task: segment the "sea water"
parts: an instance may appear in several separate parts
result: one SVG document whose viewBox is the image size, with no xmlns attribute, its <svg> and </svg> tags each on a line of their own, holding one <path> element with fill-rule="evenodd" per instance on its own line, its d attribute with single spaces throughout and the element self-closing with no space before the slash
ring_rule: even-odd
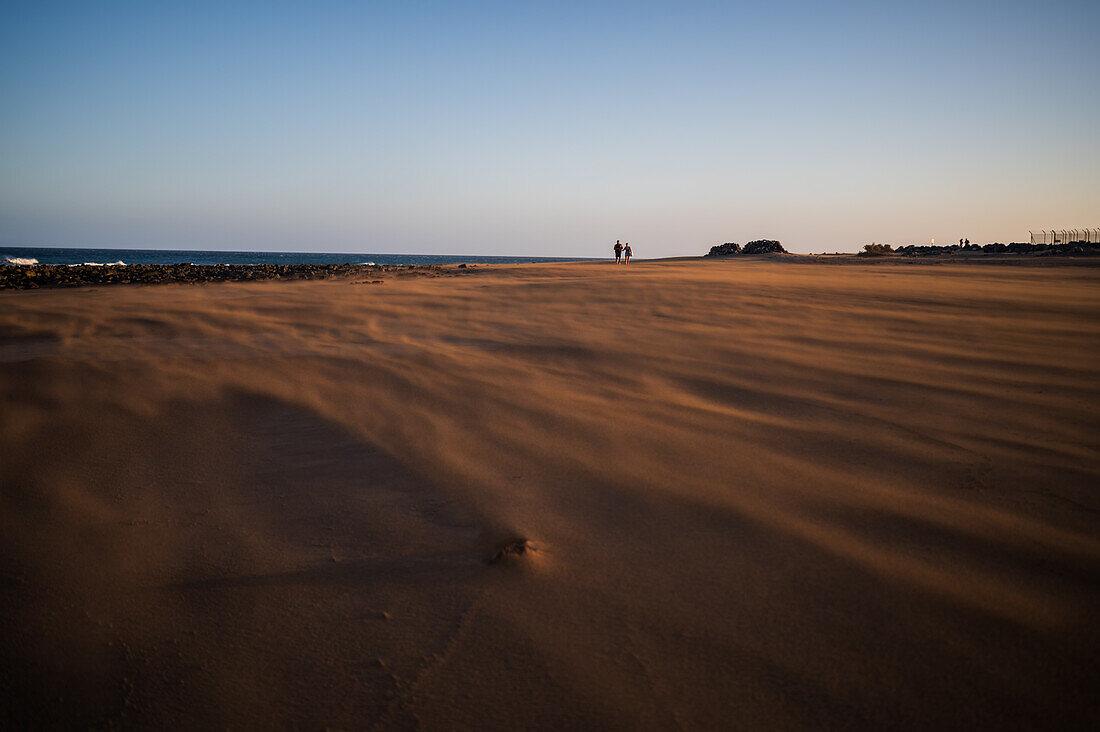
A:
<svg viewBox="0 0 1100 732">
<path fill-rule="evenodd" d="M 519 263 L 577 261 L 582 258 L 460 255 L 347 253 L 172 250 L 62 248 L 0 247 L 0 265 L 38 264 L 47 265 L 175 264 L 184 263 L 203 265 L 225 264 L 244 265 L 267 264 L 349 264 L 416 265 L 470 263 Z"/>
</svg>

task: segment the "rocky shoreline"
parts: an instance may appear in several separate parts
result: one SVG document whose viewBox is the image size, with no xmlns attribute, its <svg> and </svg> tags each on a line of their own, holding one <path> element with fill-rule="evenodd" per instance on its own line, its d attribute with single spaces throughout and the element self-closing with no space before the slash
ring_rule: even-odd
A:
<svg viewBox="0 0 1100 732">
<path fill-rule="evenodd" d="M 997 242 L 983 245 L 974 244 L 956 245 L 905 245 L 892 250 L 888 245 L 880 245 L 884 251 L 871 251 L 866 246 L 861 255 L 895 254 L 912 257 L 960 254 L 1002 254 L 1031 255 L 1084 255 L 1100 253 L 1100 243 L 1078 241 L 1055 244 L 1033 244 L 1025 242 L 1015 242 L 1007 244 Z"/>
<path fill-rule="evenodd" d="M 345 264 L 327 265 L 305 264 L 206 265 L 184 264 L 158 265 L 131 264 L 127 265 L 18 265 L 0 267 L 0 289 L 29 289 L 124 284 L 196 283 L 277 280 L 311 280 L 362 277 L 380 278 L 388 274 L 399 276 L 438 276 L 444 274 L 457 274 L 459 269 L 466 272 L 465 265 L 443 267 L 439 265 L 361 265 Z"/>
</svg>

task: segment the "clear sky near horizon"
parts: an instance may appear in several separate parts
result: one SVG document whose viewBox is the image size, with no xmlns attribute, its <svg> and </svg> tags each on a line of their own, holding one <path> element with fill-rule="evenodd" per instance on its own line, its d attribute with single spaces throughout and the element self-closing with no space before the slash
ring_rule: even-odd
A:
<svg viewBox="0 0 1100 732">
<path fill-rule="evenodd" d="M 1029 229 L 1100 226 L 1100 73 L 1100 2 L 518 2 L 7 2 L 0 4 L 0 245 L 603 256 L 616 238 L 630 241 L 639 257 L 699 254 L 715 243 L 777 237 L 795 252 L 856 250 L 868 242 L 1026 241 Z"/>
</svg>

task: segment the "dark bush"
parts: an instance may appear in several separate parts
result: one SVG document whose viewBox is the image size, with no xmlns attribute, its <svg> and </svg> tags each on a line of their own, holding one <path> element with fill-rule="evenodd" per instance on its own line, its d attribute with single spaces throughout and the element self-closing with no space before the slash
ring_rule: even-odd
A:
<svg viewBox="0 0 1100 732">
<path fill-rule="evenodd" d="M 711 247 L 710 252 L 705 256 L 726 256 L 738 254 L 741 249 L 740 244 L 730 242 Z"/>
<path fill-rule="evenodd" d="M 787 253 L 779 241 L 773 240 L 755 240 L 745 244 L 740 253 L 746 255 L 752 255 L 774 253 Z"/>
</svg>

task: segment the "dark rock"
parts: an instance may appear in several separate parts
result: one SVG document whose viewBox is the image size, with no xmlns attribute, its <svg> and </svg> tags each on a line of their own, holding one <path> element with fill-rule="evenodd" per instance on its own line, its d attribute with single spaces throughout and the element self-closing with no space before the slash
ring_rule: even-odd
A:
<svg viewBox="0 0 1100 732">
<path fill-rule="evenodd" d="M 945 254 L 950 254 L 956 252 L 959 248 L 956 244 L 950 245 L 907 245 L 898 247 L 895 251 L 896 253 L 911 256 L 921 256 Z"/>
<path fill-rule="evenodd" d="M 491 565 L 509 557 L 522 556 L 531 548 L 527 540 L 523 539 L 514 539 L 501 544 L 491 556 L 488 561 Z"/>
</svg>

